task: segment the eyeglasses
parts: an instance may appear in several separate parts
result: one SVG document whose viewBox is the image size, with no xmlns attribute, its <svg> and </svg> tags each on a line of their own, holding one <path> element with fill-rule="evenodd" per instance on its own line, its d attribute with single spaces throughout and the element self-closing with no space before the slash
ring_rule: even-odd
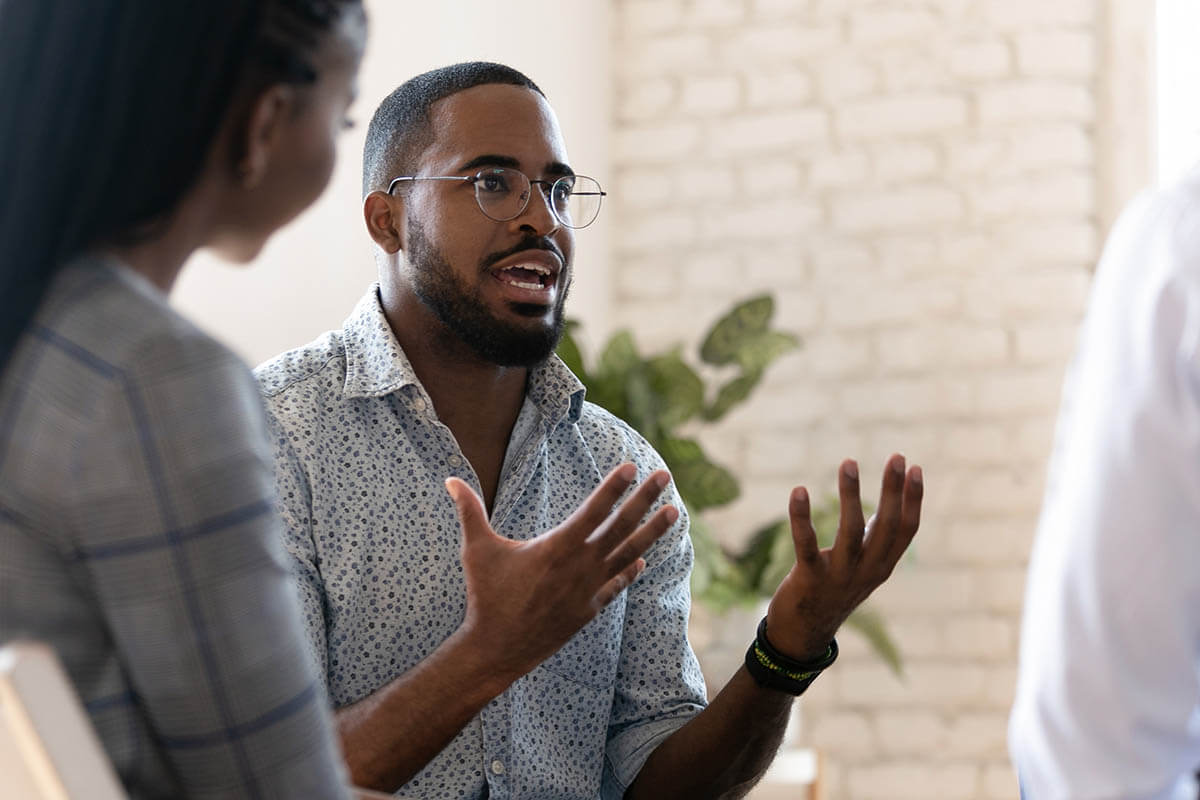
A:
<svg viewBox="0 0 1200 800">
<path fill-rule="evenodd" d="M 394 178 L 387 187 L 390 195 L 399 182 L 424 180 L 464 181 L 474 185 L 476 201 L 483 214 L 494 221 L 502 222 L 514 219 L 524 212 L 531 198 L 533 184 L 542 185 L 548 205 L 557 221 L 567 228 L 579 229 L 590 225 L 598 216 L 602 199 L 606 194 L 594 178 L 574 174 L 561 177 L 554 181 L 530 180 L 522 171 L 506 168 L 487 168 L 472 176 L 402 176 Z"/>
</svg>

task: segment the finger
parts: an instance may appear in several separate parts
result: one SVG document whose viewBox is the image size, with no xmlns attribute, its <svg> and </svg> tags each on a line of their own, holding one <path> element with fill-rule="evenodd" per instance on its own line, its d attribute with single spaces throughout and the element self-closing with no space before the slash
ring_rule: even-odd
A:
<svg viewBox="0 0 1200 800">
<path fill-rule="evenodd" d="M 819 559 L 820 552 L 816 534 L 811 521 L 811 512 L 809 495 L 804 487 L 796 487 L 792 490 L 789 500 L 789 517 L 791 528 L 791 534 L 798 563 L 811 563 Z"/>
<path fill-rule="evenodd" d="M 905 460 L 902 455 L 893 454 L 885 465 L 878 507 L 864 545 L 864 555 L 866 559 L 883 560 L 888 558 L 900 521 L 905 483 Z"/>
<path fill-rule="evenodd" d="M 658 470 L 651 474 L 637 489 L 596 531 L 589 540 L 601 554 L 606 555 L 632 534 L 670 481 L 670 474 L 665 470 Z"/>
<path fill-rule="evenodd" d="M 463 546 L 465 548 L 475 541 L 490 534 L 495 535 L 488 521 L 486 510 L 481 500 L 471 487 L 459 478 L 452 477 L 445 480 L 445 486 L 455 504 L 462 532 Z"/>
<path fill-rule="evenodd" d="M 835 568 L 844 569 L 855 563 L 861 558 L 864 523 L 860 496 L 858 467 L 855 461 L 848 459 L 842 463 L 839 472 L 839 488 L 840 516 L 838 529 L 832 552 L 832 560 Z"/>
<path fill-rule="evenodd" d="M 675 523 L 679 516 L 678 510 L 673 506 L 665 506 L 656 511 L 645 523 L 637 528 L 624 542 L 620 543 L 606 559 L 608 568 L 606 577 L 610 578 L 625 569 L 631 563 L 637 560 Z"/>
<path fill-rule="evenodd" d="M 898 561 L 915 536 L 919 527 L 922 502 L 923 498 L 923 472 L 919 466 L 913 466 L 908 473 L 904 484 L 903 501 L 898 531 L 889 554 L 894 564 Z"/>
<path fill-rule="evenodd" d="M 598 613 L 606 606 L 622 591 L 632 584 L 640 575 L 644 571 L 646 564 L 645 560 L 639 558 L 619 572 L 616 576 L 607 581 L 593 597 L 593 606 Z"/>
<path fill-rule="evenodd" d="M 627 462 L 612 470 L 582 504 L 557 529 L 572 537 L 581 540 L 585 539 L 609 517 L 613 507 L 636 477 L 636 466 Z"/>
</svg>

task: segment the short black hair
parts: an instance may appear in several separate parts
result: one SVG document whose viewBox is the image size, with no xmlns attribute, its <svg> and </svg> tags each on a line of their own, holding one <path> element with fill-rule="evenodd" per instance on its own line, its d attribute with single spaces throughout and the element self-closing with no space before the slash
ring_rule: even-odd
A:
<svg viewBox="0 0 1200 800">
<path fill-rule="evenodd" d="M 429 71 L 407 80 L 384 99 L 374 113 L 367 130 L 363 158 L 363 195 L 378 190 L 385 190 L 394 176 L 411 173 L 420 154 L 429 143 L 429 114 L 431 106 L 438 101 L 461 91 L 481 85 L 492 84 L 513 85 L 529 89 L 545 97 L 541 89 L 527 76 L 515 69 L 499 63 L 476 61 L 459 63 Z"/>
</svg>

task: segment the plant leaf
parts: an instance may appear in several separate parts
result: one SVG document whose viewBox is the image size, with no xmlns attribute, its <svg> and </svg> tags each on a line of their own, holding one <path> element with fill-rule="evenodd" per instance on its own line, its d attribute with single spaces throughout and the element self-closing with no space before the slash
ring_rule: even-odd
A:
<svg viewBox="0 0 1200 800">
<path fill-rule="evenodd" d="M 655 394 L 645 371 L 639 363 L 625 373 L 625 385 L 624 389 L 626 414 L 624 419 L 650 441 L 659 439 L 660 427 Z"/>
<path fill-rule="evenodd" d="M 694 462 L 707 460 L 701 447 L 694 439 L 668 436 L 664 436 L 658 443 L 658 449 L 660 454 L 672 470 L 685 464 Z"/>
<path fill-rule="evenodd" d="M 628 412 L 625 406 L 625 399 L 623 378 L 616 376 L 601 376 L 593 374 L 587 386 L 587 392 L 586 399 L 607 410 L 622 419 L 627 419 Z"/>
<path fill-rule="evenodd" d="M 602 375 L 613 377 L 624 377 L 627 372 L 639 365 L 640 361 L 632 335 L 628 330 L 620 330 L 612 336 L 602 351 L 597 369 Z"/>
<path fill-rule="evenodd" d="M 769 561 L 760 578 L 758 588 L 767 597 L 771 597 L 796 563 L 795 547 L 792 539 L 790 521 L 782 520 L 776 530 Z"/>
<path fill-rule="evenodd" d="M 659 423 L 663 428 L 669 430 L 685 422 L 700 411 L 704 402 L 704 385 L 700 378 L 690 366 L 683 362 L 676 352 L 650 359 L 646 364 L 650 387 L 658 401 Z"/>
<path fill-rule="evenodd" d="M 737 359 L 737 355 L 746 340 L 767 330 L 767 326 L 774 311 L 774 303 L 771 296 L 765 294 L 750 298 L 738 304 L 729 312 L 717 321 L 707 334 L 701 346 L 700 353 L 703 362 L 715 365 L 723 365 L 732 363 Z"/>
<path fill-rule="evenodd" d="M 781 536 L 787 536 L 790 543 L 790 525 L 786 519 L 778 519 L 764 526 L 754 532 L 742 553 L 735 558 L 735 562 L 739 567 L 745 577 L 747 584 L 761 596 L 768 597 L 773 593 L 774 586 L 768 587 L 763 584 L 763 577 L 773 560 L 777 542 Z"/>
<path fill-rule="evenodd" d="M 735 478 L 722 467 L 706 461 L 688 463 L 671 471 L 677 486 L 689 509 L 695 513 L 707 508 L 724 505 L 736 499 L 741 491 Z"/>
<path fill-rule="evenodd" d="M 709 460 L 698 443 L 690 439 L 663 437 L 657 444 L 672 474 L 676 486 L 690 511 L 697 512 L 706 508 L 727 504 L 738 497 L 741 488 L 731 472 Z"/>
<path fill-rule="evenodd" d="M 746 585 L 740 571 L 713 539 L 707 526 L 698 517 L 693 517 L 690 533 L 695 554 L 691 585 L 694 596 L 700 601 L 720 612 L 734 605 L 751 605 L 758 600 L 758 595 Z"/>
<path fill-rule="evenodd" d="M 693 520 L 689 531 L 693 546 L 694 558 L 691 580 L 692 591 L 698 595 L 704 592 L 715 579 L 720 568 L 716 561 L 723 555 L 707 531 L 702 525 L 696 524 L 699 520 Z"/>
<path fill-rule="evenodd" d="M 882 616 L 872 609 L 860 607 L 849 616 L 844 624 L 864 637 L 878 656 L 883 660 L 898 678 L 904 679 L 903 665 L 899 651 L 887 628 Z"/>
<path fill-rule="evenodd" d="M 627 402 L 626 384 L 629 371 L 641 365 L 632 336 L 628 330 L 621 330 L 614 334 L 607 343 L 593 372 L 585 383 L 587 388 L 587 399 L 611 412 L 618 417 L 634 424 L 629 418 L 630 412 Z"/>
<path fill-rule="evenodd" d="M 716 398 L 712 404 L 704 409 L 703 416 L 706 421 L 716 421 L 725 415 L 731 408 L 744 402 L 762 377 L 761 372 L 756 372 L 742 375 L 729 381 L 721 387 Z"/>
<path fill-rule="evenodd" d="M 753 595 L 749 595 L 734 584 L 720 579 L 714 579 L 699 589 L 693 588 L 693 595 L 700 601 L 718 613 L 723 613 L 735 605 L 745 606 L 754 602 Z"/>
<path fill-rule="evenodd" d="M 780 356 L 798 348 L 800 341 L 798 337 L 786 332 L 768 330 L 745 339 L 734 356 L 745 373 L 760 373 Z"/>
</svg>

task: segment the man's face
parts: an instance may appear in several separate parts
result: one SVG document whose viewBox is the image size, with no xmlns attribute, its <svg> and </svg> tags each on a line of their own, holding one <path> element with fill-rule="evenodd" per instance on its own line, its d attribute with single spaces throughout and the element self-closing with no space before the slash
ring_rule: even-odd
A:
<svg viewBox="0 0 1200 800">
<path fill-rule="evenodd" d="M 476 202 L 473 184 L 463 181 L 412 181 L 405 194 L 405 247 L 411 290 L 451 333 L 486 362 L 506 366 L 529 366 L 544 360 L 554 350 L 563 328 L 563 309 L 571 279 L 573 232 L 555 220 L 541 185 L 534 184 L 526 210 L 512 220 L 498 222 L 484 215 Z M 570 173 L 561 134 L 552 111 L 540 95 L 518 86 L 484 85 L 463 91 L 437 102 L 431 109 L 432 143 L 419 158 L 417 176 L 471 176 L 488 167 L 506 167 L 524 172 L 531 180 L 551 181 Z"/>
</svg>

